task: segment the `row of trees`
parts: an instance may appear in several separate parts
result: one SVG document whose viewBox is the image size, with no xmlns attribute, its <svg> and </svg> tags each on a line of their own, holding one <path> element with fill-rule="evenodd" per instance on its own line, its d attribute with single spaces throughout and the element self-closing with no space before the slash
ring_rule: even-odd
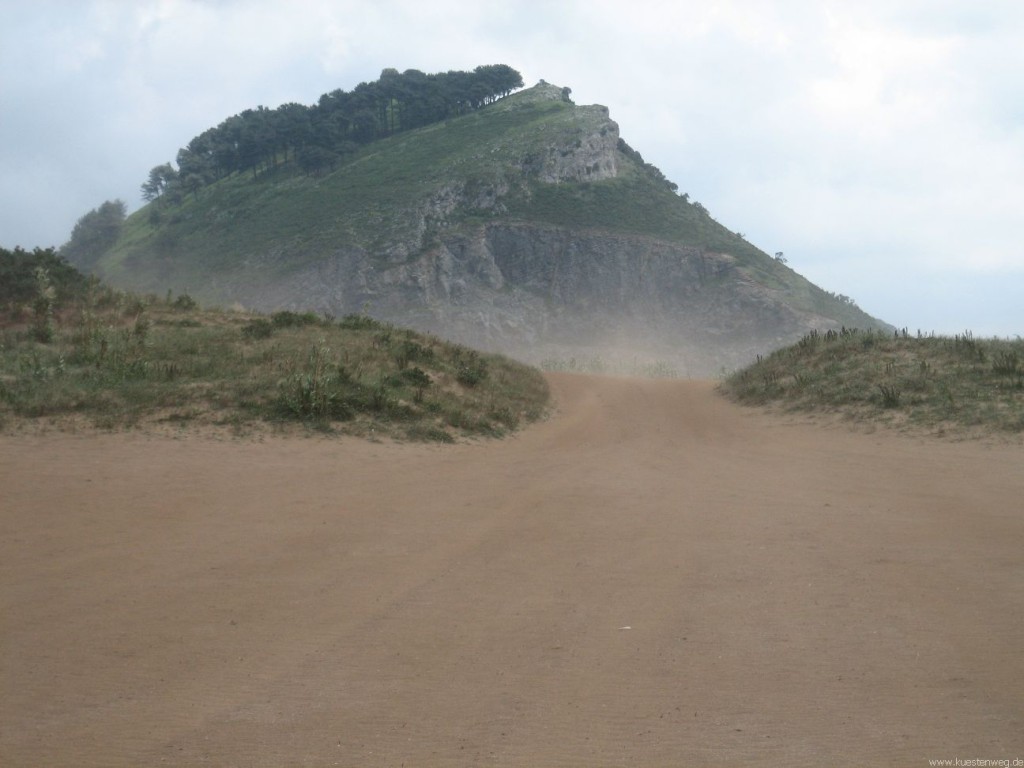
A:
<svg viewBox="0 0 1024 768">
<path fill-rule="evenodd" d="M 377 81 L 359 84 L 351 93 L 338 89 L 321 96 L 318 103 L 309 107 L 291 102 L 272 110 L 261 106 L 233 116 L 196 137 L 177 153 L 177 170 L 170 163 L 154 167 L 141 189 L 144 200 L 178 199 L 187 194 L 196 194 L 203 186 L 236 172 L 252 172 L 254 179 L 261 171 L 275 167 L 278 163 L 293 160 L 308 174 L 317 175 L 336 165 L 363 144 L 400 132 L 424 126 L 475 110 L 506 95 L 523 85 L 521 74 L 505 64 L 477 66 L 472 72 L 454 71 L 429 75 L 413 69 L 400 73 L 394 69 L 385 69 Z"/>
</svg>

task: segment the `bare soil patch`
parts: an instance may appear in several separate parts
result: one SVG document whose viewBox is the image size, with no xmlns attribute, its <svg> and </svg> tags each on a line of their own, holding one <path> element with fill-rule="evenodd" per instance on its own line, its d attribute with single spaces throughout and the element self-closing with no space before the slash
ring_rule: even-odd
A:
<svg viewBox="0 0 1024 768">
<path fill-rule="evenodd" d="M 929 758 L 1024 758 L 1024 458 L 1021 446 L 942 442 L 881 431 L 866 434 L 760 414 L 726 402 L 709 383 L 615 379 L 551 374 L 558 414 L 508 440 L 455 446 L 372 444 L 353 439 L 219 440 L 130 435 L 0 436 L 0 759 L 3 766 L 280 765 L 926 765 Z"/>
</svg>

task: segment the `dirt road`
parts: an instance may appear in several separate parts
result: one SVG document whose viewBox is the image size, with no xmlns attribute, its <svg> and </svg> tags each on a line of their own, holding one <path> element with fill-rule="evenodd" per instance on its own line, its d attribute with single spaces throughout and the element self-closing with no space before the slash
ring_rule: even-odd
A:
<svg viewBox="0 0 1024 768">
<path fill-rule="evenodd" d="M 708 384 L 554 376 L 559 413 L 511 440 L 449 447 L 318 440 L 223 441 L 115 435 L 0 437 L 0 764 L 7 766 L 239 766 L 926 765 L 929 758 L 1024 759 L 1024 450 L 794 424 L 728 404 Z"/>
</svg>

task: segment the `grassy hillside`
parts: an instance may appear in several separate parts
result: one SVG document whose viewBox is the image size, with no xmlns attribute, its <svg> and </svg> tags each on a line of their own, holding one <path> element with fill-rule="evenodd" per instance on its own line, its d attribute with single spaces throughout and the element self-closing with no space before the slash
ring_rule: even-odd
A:
<svg viewBox="0 0 1024 768">
<path fill-rule="evenodd" d="M 838 333 L 808 334 L 799 343 L 776 351 L 730 377 L 721 385 L 724 392 L 741 403 L 755 405 L 772 404 L 788 410 L 837 413 L 850 418 L 875 420 L 895 426 L 907 426 L 940 433 L 995 432 L 1012 435 L 1024 435 L 1024 340 L 975 339 L 969 332 L 952 337 L 944 337 L 845 330 Z"/>
<path fill-rule="evenodd" d="M 282 312 L 267 316 L 199 308 L 188 295 L 142 298 L 93 284 L 80 302 L 48 302 L 9 306 L 0 316 L 0 430 L 14 430 L 30 425 L 169 428 L 288 429 L 290 425 L 350 434 L 448 442 L 467 436 L 501 436 L 543 415 L 549 393 L 540 372 L 496 355 L 488 355 L 356 315 L 337 321 L 315 315 Z"/>
</svg>

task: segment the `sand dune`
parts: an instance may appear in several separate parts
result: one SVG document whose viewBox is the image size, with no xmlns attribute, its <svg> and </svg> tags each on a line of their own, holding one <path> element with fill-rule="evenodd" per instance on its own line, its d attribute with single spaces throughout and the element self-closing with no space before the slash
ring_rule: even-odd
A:
<svg viewBox="0 0 1024 768">
<path fill-rule="evenodd" d="M 131 435 L 0 437 L 1 765 L 427 766 L 432 765 L 926 765 L 928 759 L 1024 757 L 1024 449 L 796 424 L 733 406 L 703 383 L 624 380 L 552 375 L 558 413 L 510 440 L 452 447 L 317 440 L 216 441 Z"/>
</svg>

